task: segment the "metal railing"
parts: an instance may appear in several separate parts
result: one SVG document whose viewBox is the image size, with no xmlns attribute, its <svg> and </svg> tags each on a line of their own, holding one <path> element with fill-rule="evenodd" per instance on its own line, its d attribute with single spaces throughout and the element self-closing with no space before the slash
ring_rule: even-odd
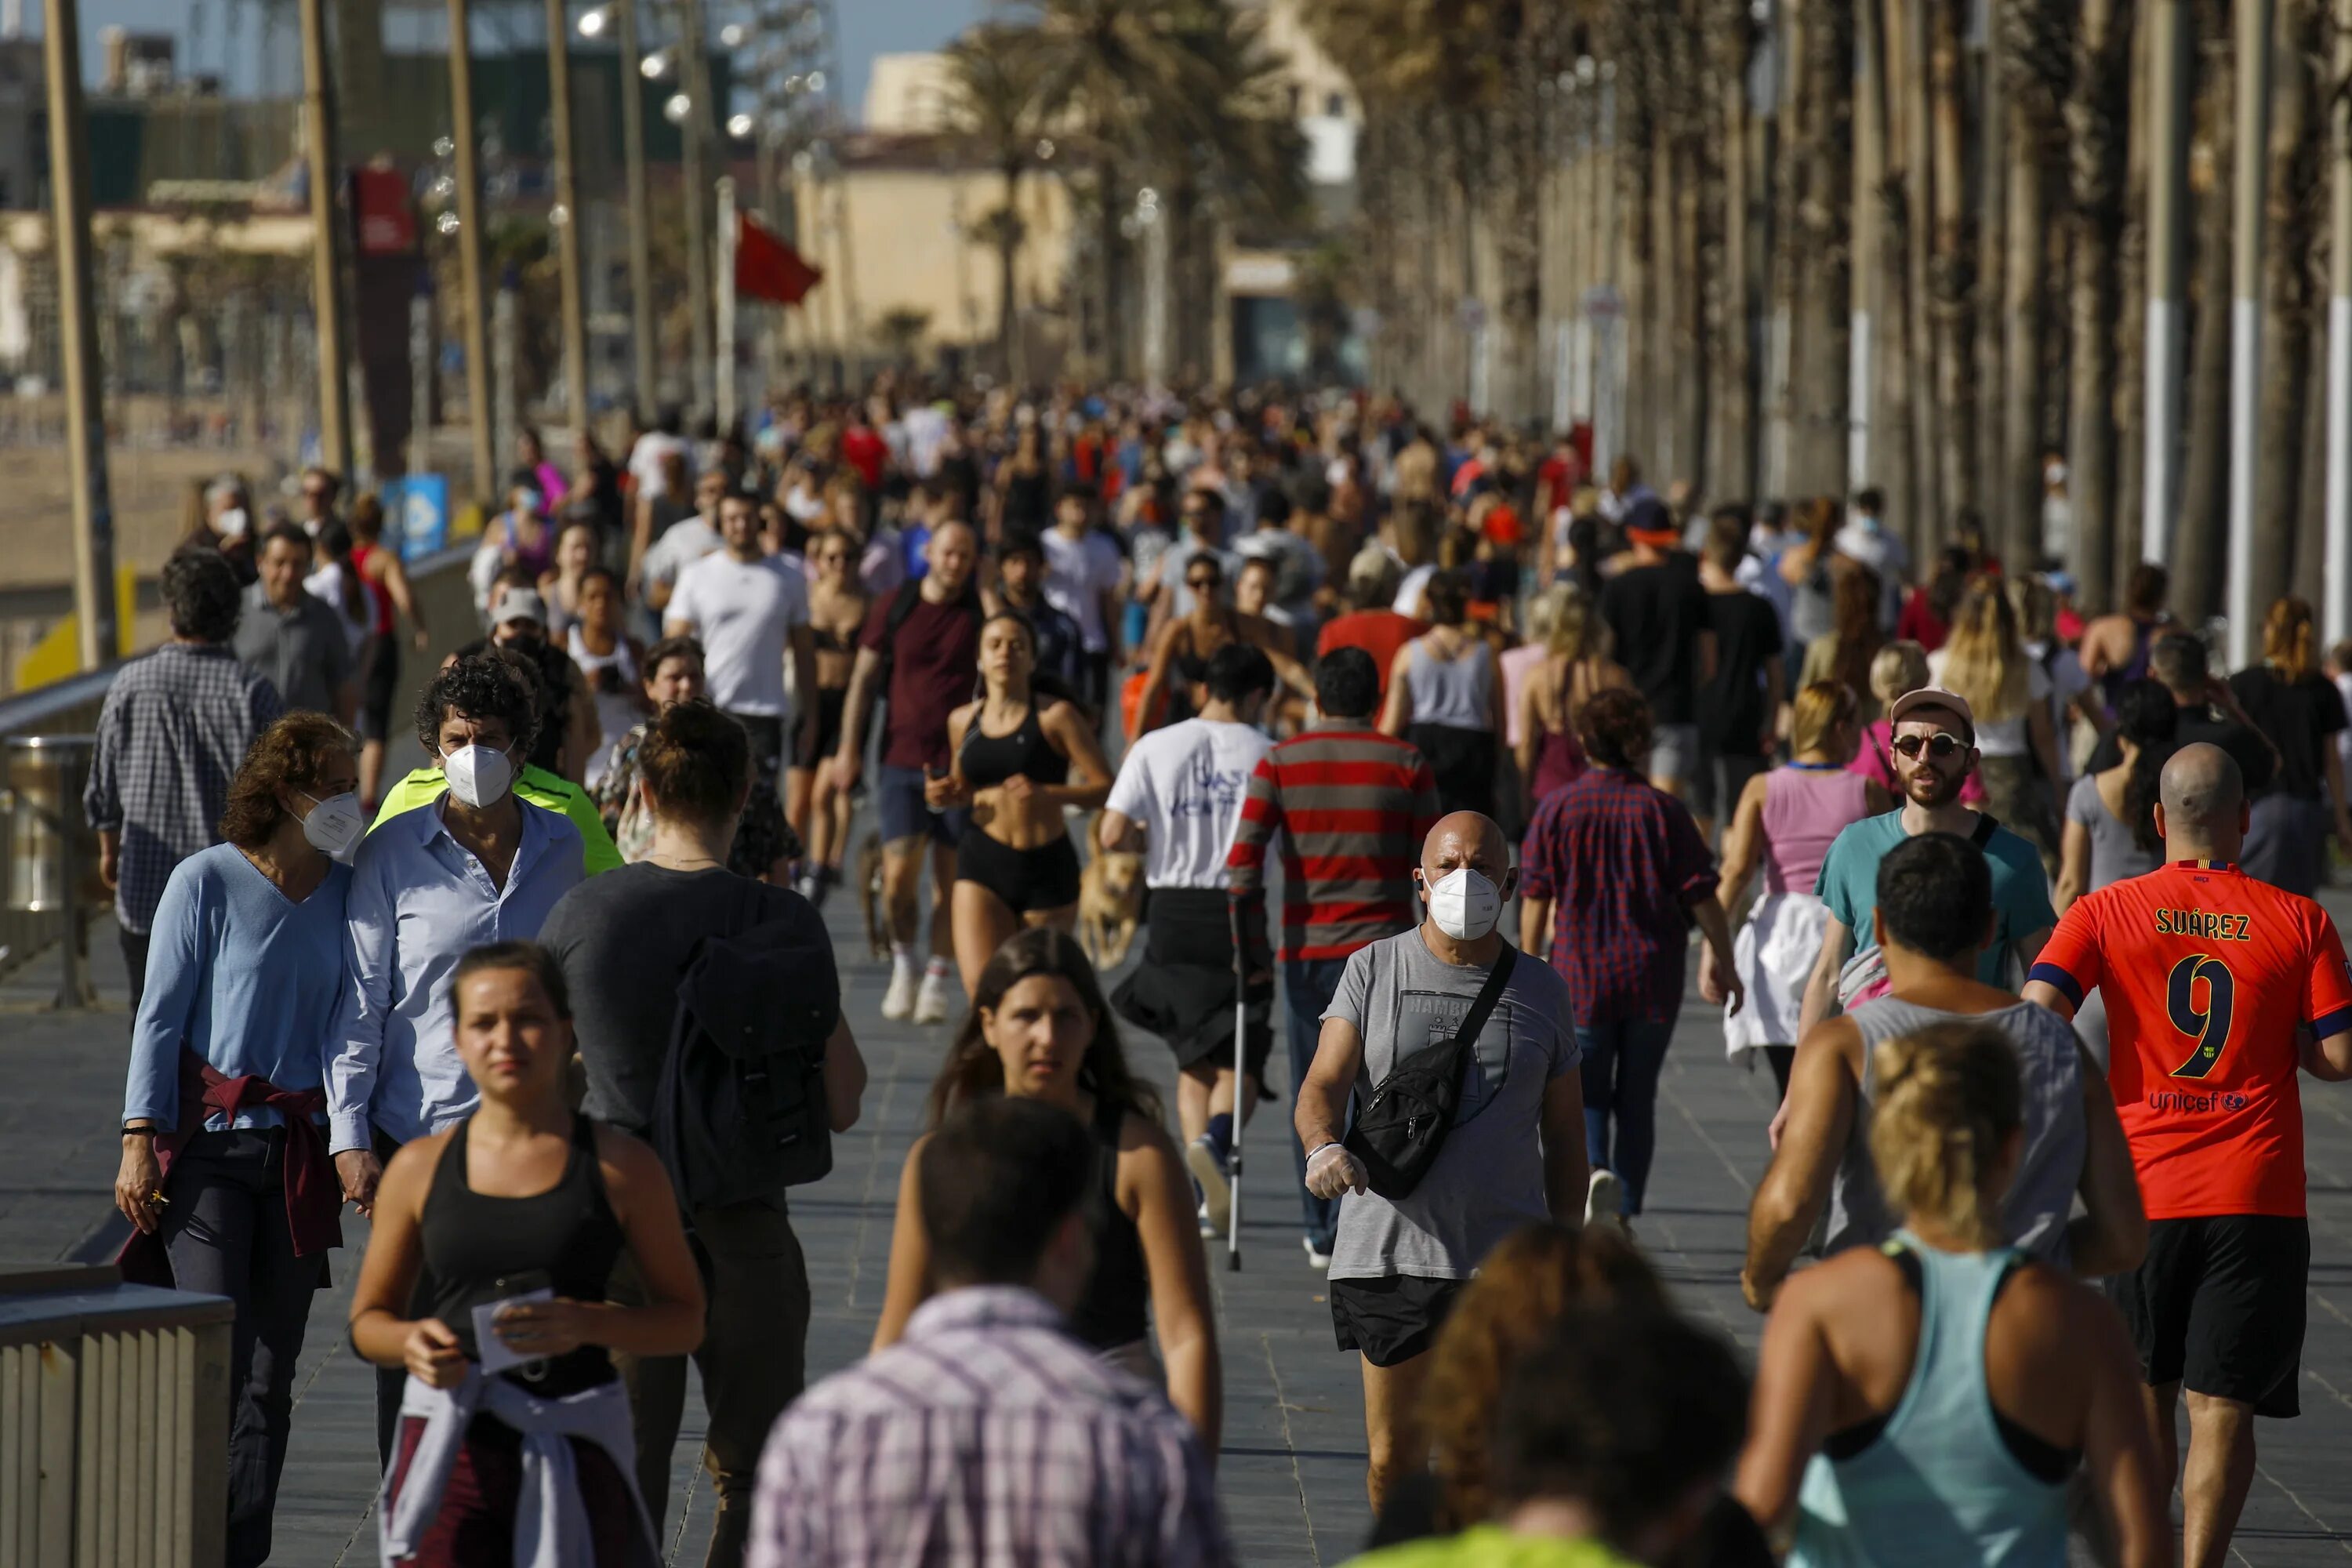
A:
<svg viewBox="0 0 2352 1568">
<path fill-rule="evenodd" d="M 481 634 L 466 573 L 475 544 L 470 541 L 417 562 L 410 569 L 412 584 L 433 635 L 425 653 L 404 646 L 401 675 L 393 707 L 390 742 L 395 752 L 425 679 L 449 651 Z M 123 660 L 36 689 L 0 700 L 0 741 L 24 735 L 92 735 L 108 690 Z M 47 950 L 64 935 L 69 921 L 83 921 L 111 908 L 103 900 L 68 910 L 44 909 L 37 911 L 0 909 L 0 975 L 5 975 Z M 11 858 L 29 836 L 9 831 L 0 835 L 0 889 L 15 880 Z M 68 853 L 77 858 L 95 856 L 95 840 L 85 832 L 66 836 Z M 58 875 L 69 880 L 88 878 L 93 868 L 86 862 L 59 868 Z M 9 818 L 25 806 L 17 801 L 0 798 Z"/>
</svg>

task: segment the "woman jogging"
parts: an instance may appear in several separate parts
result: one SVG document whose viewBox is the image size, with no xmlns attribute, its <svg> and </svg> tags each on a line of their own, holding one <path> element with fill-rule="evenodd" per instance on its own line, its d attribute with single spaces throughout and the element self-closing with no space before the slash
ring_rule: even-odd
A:
<svg viewBox="0 0 2352 1568">
<path fill-rule="evenodd" d="M 800 890 L 814 903 L 841 880 L 848 837 L 852 803 L 847 794 L 834 788 L 830 770 L 822 764 L 837 752 L 858 636 L 867 619 L 871 602 L 856 574 L 857 544 L 851 535 L 831 529 L 811 539 L 806 558 L 814 574 L 809 588 L 810 626 L 814 647 L 816 691 L 801 704 L 800 725 L 816 728 L 814 752 L 791 748 L 784 775 L 786 819 L 801 825 L 808 858 Z M 797 760 L 812 753 L 817 765 L 803 768 Z"/>
<path fill-rule="evenodd" d="M 656 1357 L 690 1352 L 701 1340 L 705 1296 L 668 1178 L 650 1147 L 569 1110 L 566 1083 L 572 1047 L 568 992 L 554 959 L 532 942 L 500 942 L 467 952 L 451 981 L 457 1052 L 480 1097 L 477 1110 L 453 1128 L 408 1143 L 386 1168 L 375 1194 L 373 1229 L 352 1304 L 352 1342 L 370 1363 L 408 1372 L 380 1509 L 383 1558 L 421 1568 L 510 1568 L 527 1521 L 545 1561 L 604 1568 L 649 1568 L 661 1560 L 632 1477 L 635 1458 L 628 1405 L 609 1352 Z M 626 1247 L 651 1304 L 626 1308 L 606 1300 L 613 1266 Z M 567 1497 L 532 1495 L 563 1479 L 572 1482 Z"/>
<path fill-rule="evenodd" d="M 1042 698 L 1030 686 L 1035 649 L 1029 624 L 1017 615 L 1001 610 L 982 626 L 978 656 L 983 696 L 952 711 L 948 725 L 953 768 L 946 777 L 926 780 L 926 802 L 934 812 L 970 805 L 971 823 L 958 846 L 951 911 L 955 952 L 967 994 L 975 994 L 981 972 L 1002 943 L 1024 926 L 1052 925 L 1066 931 L 1074 925 L 1082 873 L 1065 818 L 1065 805 L 1088 812 L 1103 805 L 1113 779 L 1093 731 L 1075 702 Z"/>
<path fill-rule="evenodd" d="M 1910 1568 L 1974 1568 L 1988 1563 L 2058 1565 L 2067 1561 L 2069 1482 L 2079 1471 L 2114 1539 L 2112 1561 L 2135 1568 L 2171 1563 L 2172 1535 L 2137 1364 L 2118 1312 L 2094 1289 L 2000 1243 L 2000 1212 L 2023 1145 L 2023 1115 L 2015 1047 L 1994 1027 L 1944 1024 L 1878 1045 L 1869 1144 L 1886 1199 L 1905 1215 L 1905 1226 L 1885 1248 L 1857 1247 L 1796 1275 L 1782 1288 L 1764 1336 L 1736 1494 L 1769 1531 L 1794 1527 L 1794 1568 L 1900 1563 Z"/>
<path fill-rule="evenodd" d="M 1433 627 L 1400 648 L 1391 669 L 1381 731 L 1411 741 L 1429 760 L 1437 782 L 1440 812 L 1471 811 L 1496 816 L 1496 786 L 1506 727 L 1501 685 L 1493 650 L 1470 620 L 1468 583 L 1460 573 L 1444 570 L 1431 577 L 1423 595 Z"/>
<path fill-rule="evenodd" d="M 972 1006 L 932 1088 L 925 1117 L 929 1129 L 970 1100 L 991 1094 L 1034 1098 L 1067 1110 L 1092 1130 L 1102 1195 L 1094 1215 L 1096 1270 L 1069 1322 L 1075 1336 L 1156 1386 L 1164 1380 L 1151 1354 L 1150 1333 L 1156 1330 L 1170 1401 L 1194 1425 L 1210 1452 L 1216 1452 L 1222 1413 L 1222 1372 L 1189 1179 L 1151 1089 L 1132 1077 L 1094 971 L 1075 939 L 1061 931 L 1034 928 L 1012 938 L 987 960 L 974 987 Z M 928 1293 L 929 1246 L 922 1228 L 917 1186 L 919 1139 L 902 1174 L 885 1300 L 872 1350 L 891 1346 Z"/>
</svg>

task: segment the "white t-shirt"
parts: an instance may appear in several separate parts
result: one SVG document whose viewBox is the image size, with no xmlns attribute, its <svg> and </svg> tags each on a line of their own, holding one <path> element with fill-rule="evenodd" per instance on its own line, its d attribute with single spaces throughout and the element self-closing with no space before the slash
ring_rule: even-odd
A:
<svg viewBox="0 0 2352 1568">
<path fill-rule="evenodd" d="M 1045 565 L 1044 593 L 1047 602 L 1077 623 L 1085 650 L 1091 653 L 1104 650 L 1108 644 L 1101 613 L 1102 595 L 1117 590 L 1123 563 L 1116 544 L 1099 531 L 1089 528 L 1081 538 L 1073 542 L 1058 529 L 1049 529 L 1041 536 Z"/>
<path fill-rule="evenodd" d="M 1891 629 L 1899 616 L 1905 582 L 1909 571 L 1908 551 L 1902 540 L 1881 525 L 1875 528 L 1859 520 L 1845 523 L 1832 537 L 1833 549 L 1871 568 L 1880 578 L 1882 599 L 1882 627 Z"/>
<path fill-rule="evenodd" d="M 1439 570 L 1434 563 L 1425 563 L 1408 570 L 1401 582 L 1399 589 L 1391 607 L 1395 613 L 1420 619 L 1420 606 L 1426 586 Z"/>
<path fill-rule="evenodd" d="M 704 645 L 709 700 L 718 707 L 734 712 L 781 717 L 787 710 L 783 669 L 789 630 L 810 620 L 806 584 L 798 573 L 776 565 L 766 558 L 746 563 L 722 552 L 703 557 L 683 571 L 665 616 L 667 624 L 687 623 Z"/>
<path fill-rule="evenodd" d="M 1227 886 L 1224 868 L 1249 779 L 1274 742 L 1245 723 L 1192 719 L 1144 734 L 1129 747 L 1106 805 L 1140 826 L 1147 836 L 1146 882 L 1150 888 L 1220 889 Z"/>
<path fill-rule="evenodd" d="M 2038 662 L 2028 661 L 2028 709 L 2011 719 L 1993 721 L 1979 717 L 1976 723 L 1977 749 L 1986 757 L 2026 757 L 2030 752 L 2029 718 L 2032 703 L 2049 704 L 2053 691 L 2053 682 Z M 1942 648 L 1928 656 L 1930 683 L 1942 687 L 1949 649 Z"/>
<path fill-rule="evenodd" d="M 722 537 L 697 512 L 671 525 L 647 550 L 641 565 L 641 576 L 645 584 L 677 584 L 684 568 L 722 548 Z"/>
<path fill-rule="evenodd" d="M 665 489 L 661 469 L 663 458 L 671 451 L 685 455 L 690 452 L 689 445 L 679 437 L 658 431 L 646 431 L 636 439 L 627 460 L 627 470 L 637 482 L 637 494 L 647 499 L 661 496 Z"/>
</svg>

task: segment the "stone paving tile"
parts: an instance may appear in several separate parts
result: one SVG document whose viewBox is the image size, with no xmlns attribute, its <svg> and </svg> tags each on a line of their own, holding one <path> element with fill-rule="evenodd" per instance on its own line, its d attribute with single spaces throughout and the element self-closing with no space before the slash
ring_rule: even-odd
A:
<svg viewBox="0 0 2352 1568">
<path fill-rule="evenodd" d="M 1227 1425 L 1219 1470 L 1229 1521 L 1247 1563 L 1331 1564 L 1352 1555 L 1370 1526 L 1362 1489 L 1364 1446 L 1356 1363 L 1333 1350 L 1324 1286 L 1297 1252 L 1286 1136 L 1287 1095 L 1249 1129 L 1244 1270 L 1234 1275 L 1212 1259 L 1225 1364 Z M 0 1103 L 0 1269 L 49 1264 L 110 1239 L 110 1194 L 127 1031 L 110 932 L 92 948 L 116 1012 L 50 1016 L 21 1010 L 55 984 L 39 964 L 0 987 L 0 1074 L 27 1089 Z M 2352 1092 L 2305 1084 L 2314 1253 L 2302 1418 L 2260 1424 L 2261 1466 L 2233 1558 L 2256 1568 L 2343 1563 L 2352 1552 Z M 874 1073 L 863 1122 L 837 1143 L 834 1174 L 793 1194 L 796 1223 L 809 1257 L 814 1301 L 809 1364 L 820 1375 L 862 1354 L 881 1298 L 897 1178 L 949 1031 L 883 1024 L 877 1012 L 885 970 L 869 959 L 851 901 L 831 910 L 852 1015 Z M 1714 1019 L 1693 999 L 1667 1061 L 1658 1113 L 1659 1156 L 1639 1237 L 1685 1307 L 1752 1352 L 1761 1322 L 1740 1303 L 1737 1288 L 1748 1188 L 1764 1166 L 1772 1080 L 1727 1066 Z M 293 1565 L 362 1563 L 373 1558 L 373 1382 L 344 1342 L 348 1292 L 367 1227 L 350 1219 L 333 1289 L 320 1294 L 303 1355 L 274 1561 Z M 700 1399 L 688 1395 L 663 1542 L 671 1563 L 699 1563 L 712 1522 L 712 1488 L 699 1470 Z M 1139 1068 L 1165 1089 L 1171 1077 L 1164 1050 L 1140 1037 L 1130 1047 Z"/>
</svg>

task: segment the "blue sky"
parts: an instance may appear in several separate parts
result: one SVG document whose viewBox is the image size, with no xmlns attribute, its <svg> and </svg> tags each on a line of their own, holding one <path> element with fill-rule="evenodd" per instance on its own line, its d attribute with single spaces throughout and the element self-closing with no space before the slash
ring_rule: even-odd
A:
<svg viewBox="0 0 2352 1568">
<path fill-rule="evenodd" d="M 170 31 L 180 37 L 182 68 L 219 72 L 225 58 L 235 62 L 228 74 L 231 91 L 249 92 L 267 85 L 279 91 L 292 91 L 296 45 L 293 5 L 278 0 L 275 49 L 263 55 L 261 0 L 82 0 L 81 14 L 86 75 L 94 78 L 99 65 L 99 28 L 115 23 L 137 31 Z M 835 0 L 842 62 L 852 108 L 861 105 L 871 61 L 875 54 L 935 48 L 982 16 L 986 0 Z M 517 17 L 536 34 L 542 9 L 540 0 L 476 0 L 477 26 L 494 25 L 501 14 Z M 38 32 L 40 0 L 23 0 L 28 27 Z M 721 20 L 734 9 L 727 0 L 705 0 L 709 16 Z M 574 16 L 586 8 L 586 0 L 570 0 Z"/>
</svg>

